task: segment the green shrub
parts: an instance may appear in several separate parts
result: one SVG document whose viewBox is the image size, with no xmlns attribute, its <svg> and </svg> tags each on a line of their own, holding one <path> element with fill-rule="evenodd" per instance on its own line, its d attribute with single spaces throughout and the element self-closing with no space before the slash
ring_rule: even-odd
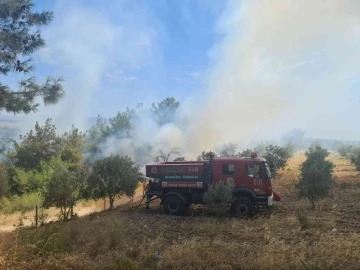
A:
<svg viewBox="0 0 360 270">
<path fill-rule="evenodd" d="M 228 181 L 220 181 L 218 182 L 214 185 L 209 185 L 208 190 L 204 193 L 203 198 L 204 203 L 207 204 L 212 205 L 227 204 L 234 201 L 233 192 L 233 190 L 235 186 L 234 181 L 230 180 L 226 180 Z"/>
<path fill-rule="evenodd" d="M 270 144 L 265 147 L 265 150 L 264 157 L 268 163 L 271 170 L 274 178 L 276 177 L 277 170 L 281 169 L 285 169 L 286 165 L 287 167 L 287 162 L 291 155 L 290 149 L 286 147 L 282 147 L 275 145 Z"/>
<path fill-rule="evenodd" d="M 8 198 L 5 197 L 0 200 L 0 212 L 4 213 L 5 214 L 10 214 L 16 212 L 22 212 L 22 213 L 33 210 L 37 206 L 42 206 L 43 202 L 43 198 L 41 194 L 42 193 L 28 193 L 30 194 L 25 194 L 21 196 L 16 195 Z"/>
<path fill-rule="evenodd" d="M 348 189 L 352 187 L 352 184 L 347 182 L 341 182 L 339 185 L 340 188 L 343 189 Z"/>
<path fill-rule="evenodd" d="M 350 162 L 354 165 L 356 170 L 359 171 L 360 171 L 360 147 L 356 147 L 358 148 L 354 148 L 348 155 Z"/>
<path fill-rule="evenodd" d="M 9 192 L 8 181 L 7 171 L 4 165 L 0 163 L 0 199 L 4 196 L 8 195 Z"/>
<path fill-rule="evenodd" d="M 334 164 L 325 158 L 330 154 L 327 150 L 318 145 L 313 145 L 305 152 L 306 159 L 301 166 L 301 170 L 300 181 L 297 183 L 298 193 L 300 197 L 307 198 L 311 203 L 313 208 L 315 208 L 315 202 L 318 200 L 329 196 L 329 192 L 332 187 L 334 183 L 333 176 L 333 172 Z"/>
<path fill-rule="evenodd" d="M 353 151 L 354 147 L 354 145 L 348 144 L 342 144 L 337 147 L 337 151 L 340 155 L 341 156 L 345 158 L 348 158 L 349 154 Z"/>
<path fill-rule="evenodd" d="M 360 188 L 355 188 L 357 189 L 352 189 L 351 192 L 350 192 L 353 197 L 360 199 Z"/>
<path fill-rule="evenodd" d="M 308 216 L 303 212 L 297 212 L 296 215 L 297 219 L 299 222 L 301 229 L 303 229 L 304 230 L 309 228 L 310 226 L 310 224 Z"/>
</svg>

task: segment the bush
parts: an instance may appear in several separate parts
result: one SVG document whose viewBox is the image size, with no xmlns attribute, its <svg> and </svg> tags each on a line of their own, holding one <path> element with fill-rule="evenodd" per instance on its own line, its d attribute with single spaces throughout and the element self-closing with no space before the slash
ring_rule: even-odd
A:
<svg viewBox="0 0 360 270">
<path fill-rule="evenodd" d="M 265 152 L 264 157 L 269 164 L 269 166 L 272 171 L 273 176 L 276 177 L 276 173 L 279 168 L 283 169 L 285 168 L 287 164 L 287 160 L 291 157 L 291 154 L 289 149 L 285 147 L 282 147 L 270 144 L 270 145 L 266 146 L 265 148 Z"/>
<path fill-rule="evenodd" d="M 33 193 L 25 194 L 21 196 L 16 195 L 12 197 L 8 198 L 4 198 L 0 200 L 0 212 L 1 212 L 5 214 L 10 214 L 16 212 L 22 212 L 22 213 L 33 210 L 37 206 L 42 206 L 43 202 L 43 198 L 41 194 L 42 193 L 37 192 Z"/>
<path fill-rule="evenodd" d="M 206 204 L 213 205 L 226 204 L 230 203 L 234 201 L 233 192 L 233 190 L 235 186 L 234 181 L 230 180 L 226 180 L 228 181 L 220 181 L 218 182 L 214 185 L 209 185 L 208 190 L 204 193 L 203 198 L 204 203 Z"/>
<path fill-rule="evenodd" d="M 341 182 L 339 185 L 340 188 L 343 189 L 348 189 L 352 188 L 353 185 L 351 183 L 345 182 Z"/>
<path fill-rule="evenodd" d="M 44 205 L 46 207 L 56 206 L 54 207 L 60 208 L 60 218 L 65 220 L 74 213 L 71 212 L 77 201 L 81 198 L 82 192 L 86 186 L 87 177 L 87 173 L 86 169 L 78 168 L 73 171 L 69 171 L 64 163 L 60 159 L 59 162 L 56 164 L 55 171 L 50 181 L 47 183 L 44 194 L 45 198 Z"/>
<path fill-rule="evenodd" d="M 298 212 L 297 211 L 296 216 L 301 228 L 302 229 L 304 230 L 309 228 L 310 226 L 310 224 L 308 216 L 307 217 L 306 213 L 302 212 Z"/>
<path fill-rule="evenodd" d="M 307 158 L 301 166 L 301 170 L 300 181 L 296 184 L 299 191 L 299 196 L 305 198 L 309 199 L 311 203 L 313 208 L 315 208 L 315 202 L 320 199 L 328 196 L 331 188 L 334 182 L 333 179 L 333 169 L 334 165 L 332 162 L 325 160 L 329 153 L 327 150 L 318 145 L 312 146 L 307 150 L 305 154 Z"/>
<path fill-rule="evenodd" d="M 285 148 L 290 157 L 294 155 L 296 151 L 296 147 L 295 143 L 294 143 L 290 141 L 286 143 Z"/>
<path fill-rule="evenodd" d="M 349 154 L 354 150 L 354 145 L 348 144 L 342 144 L 338 146 L 337 151 L 340 155 L 341 156 L 345 158 L 348 158 Z"/>
<path fill-rule="evenodd" d="M 356 170 L 359 171 L 360 171 L 360 148 L 358 147 L 356 148 L 354 148 L 348 155 L 350 162 L 354 165 Z"/>
<path fill-rule="evenodd" d="M 8 195 L 9 189 L 8 185 L 8 181 L 7 172 L 5 166 L 2 164 L 0 164 L 0 198 L 2 198 L 4 196 Z"/>
</svg>

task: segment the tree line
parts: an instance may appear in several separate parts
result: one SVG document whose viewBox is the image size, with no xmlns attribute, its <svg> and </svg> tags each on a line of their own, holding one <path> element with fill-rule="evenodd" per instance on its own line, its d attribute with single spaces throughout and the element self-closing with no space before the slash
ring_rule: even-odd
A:
<svg viewBox="0 0 360 270">
<path fill-rule="evenodd" d="M 42 127 L 37 122 L 35 128 L 19 138 L 19 141 L 13 140 L 14 146 L 7 154 L 7 162 L 1 165 L 0 172 L 0 196 L 7 196 L 10 200 L 12 196 L 22 196 L 35 193 L 40 194 L 44 207 L 58 207 L 61 211 L 62 218 L 66 219 L 72 214 L 72 210 L 78 200 L 83 199 L 109 197 L 110 208 L 113 208 L 114 199 L 116 195 L 122 195 L 133 196 L 138 183 L 144 180 L 144 176 L 140 172 L 139 166 L 128 156 L 112 155 L 95 161 L 91 167 L 85 165 L 83 152 L 86 145 L 85 134 L 74 127 L 68 132 L 60 135 L 56 134 L 56 128 L 49 118 Z"/>
<path fill-rule="evenodd" d="M 148 109 L 142 104 L 133 109 L 126 108 L 125 112 L 119 112 L 113 117 L 106 121 L 99 115 L 94 125 L 84 132 L 73 126 L 69 131 L 59 134 L 51 119 L 47 119 L 43 126 L 36 122 L 35 127 L 24 135 L 20 135 L 18 140 L 13 140 L 13 146 L 5 153 L 6 161 L 1 167 L 0 190 L 0 196 L 25 196 L 29 194 L 39 194 L 44 207 L 59 207 L 63 219 L 70 217 L 76 202 L 82 199 L 96 199 L 108 197 L 110 208 L 113 208 L 115 196 L 133 196 L 138 184 L 146 179 L 140 170 L 140 166 L 152 161 L 156 162 L 185 160 L 180 149 L 175 147 L 169 150 L 154 149 L 152 145 L 134 145 L 135 155 L 133 159 L 122 152 L 107 154 L 103 149 L 103 145 L 109 138 L 124 139 L 133 138 L 137 121 L 144 109 L 160 127 L 175 120 L 181 103 L 171 96 L 157 103 L 153 103 Z M 228 157 L 233 156 L 250 156 L 252 151 L 256 150 L 259 154 L 267 159 L 275 176 L 277 170 L 285 168 L 288 159 L 294 151 L 290 141 L 284 146 L 261 143 L 253 149 L 248 149 L 238 152 L 236 143 L 225 143 L 216 156 Z M 208 153 L 204 151 L 198 156 L 198 160 L 206 160 Z"/>
<path fill-rule="evenodd" d="M 360 145 L 353 144 L 339 143 L 337 147 L 337 150 L 340 155 L 350 161 L 355 167 L 357 171 L 360 171 Z"/>
<path fill-rule="evenodd" d="M 128 155 L 122 153 L 108 154 L 102 152 L 102 143 L 110 137 L 114 137 L 118 139 L 131 138 L 134 126 L 134 122 L 139 115 L 137 110 L 132 110 L 128 108 L 123 112 L 119 112 L 107 122 L 99 116 L 95 124 L 90 129 L 83 132 L 74 126 L 69 131 L 59 134 L 51 119 L 47 119 L 43 126 L 36 122 L 35 127 L 24 135 L 20 135 L 18 140 L 13 140 L 13 146 L 4 154 L 6 158 L 0 169 L 0 197 L 23 196 L 29 194 L 40 194 L 44 207 L 58 207 L 61 212 L 61 217 L 65 219 L 71 216 L 73 208 L 80 199 L 96 199 L 105 197 L 109 199 L 110 208 L 114 207 L 114 200 L 116 196 L 133 196 L 138 184 L 145 179 L 136 160 L 131 159 Z M 159 125 L 163 125 L 172 120 L 180 104 L 171 96 L 158 103 L 153 103 L 149 109 L 153 118 Z M 146 149 L 135 149 L 144 156 Z M 155 156 L 154 160 L 161 160 L 161 156 Z M 168 159 L 174 153 L 166 153 Z"/>
</svg>

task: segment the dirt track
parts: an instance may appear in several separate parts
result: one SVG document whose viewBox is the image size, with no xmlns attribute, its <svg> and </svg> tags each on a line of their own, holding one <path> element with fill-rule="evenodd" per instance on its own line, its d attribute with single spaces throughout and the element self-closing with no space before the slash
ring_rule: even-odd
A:
<svg viewBox="0 0 360 270">
<path fill-rule="evenodd" d="M 81 202 L 77 204 L 74 208 L 74 212 L 80 217 L 86 216 L 92 213 L 100 212 L 109 207 L 109 203 L 107 199 L 104 205 L 104 200 L 95 201 Z M 15 230 L 17 225 L 21 217 L 21 213 L 16 213 L 8 215 L 0 214 L 0 232 L 9 232 Z M 59 209 L 54 208 L 50 208 L 44 211 L 48 215 L 46 219 L 46 223 L 58 220 L 59 214 Z M 35 209 L 34 211 L 26 212 L 24 215 L 22 220 L 25 226 L 30 226 L 34 223 Z M 126 197 L 116 198 L 114 202 L 115 207 L 125 204 L 132 201 L 132 200 Z M 142 196 L 142 187 L 139 187 L 136 191 L 135 195 L 133 199 L 135 201 L 141 200 Z"/>
</svg>

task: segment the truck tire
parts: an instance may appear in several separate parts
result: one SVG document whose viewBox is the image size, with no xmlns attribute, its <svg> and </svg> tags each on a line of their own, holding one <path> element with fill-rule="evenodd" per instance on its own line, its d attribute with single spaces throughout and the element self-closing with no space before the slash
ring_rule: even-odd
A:
<svg viewBox="0 0 360 270">
<path fill-rule="evenodd" d="M 232 203 L 231 208 L 231 213 L 235 216 L 244 218 L 245 217 L 251 217 L 253 214 L 255 209 L 255 205 L 253 201 L 246 197 L 239 197 Z"/>
<path fill-rule="evenodd" d="M 184 203 L 180 197 L 176 195 L 170 195 L 164 199 L 163 207 L 166 213 L 169 214 L 174 215 L 178 215 L 183 213 L 185 207 Z"/>
</svg>

